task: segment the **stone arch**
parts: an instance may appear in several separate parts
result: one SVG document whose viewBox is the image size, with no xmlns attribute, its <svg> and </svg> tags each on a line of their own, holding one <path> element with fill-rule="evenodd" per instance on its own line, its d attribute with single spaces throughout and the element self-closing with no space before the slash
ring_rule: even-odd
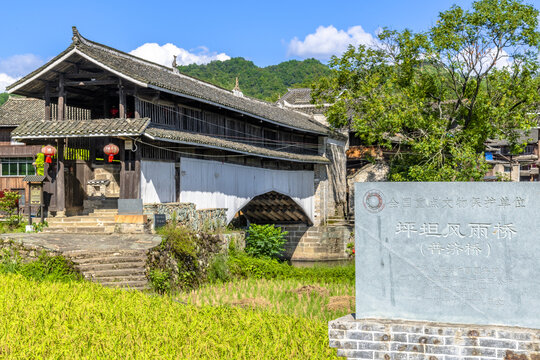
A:
<svg viewBox="0 0 540 360">
<path fill-rule="evenodd" d="M 246 217 L 251 223 L 264 224 L 303 224 L 312 225 L 312 221 L 301 205 L 289 196 L 275 191 L 269 191 L 254 197 L 241 207 L 237 213 Z"/>
</svg>

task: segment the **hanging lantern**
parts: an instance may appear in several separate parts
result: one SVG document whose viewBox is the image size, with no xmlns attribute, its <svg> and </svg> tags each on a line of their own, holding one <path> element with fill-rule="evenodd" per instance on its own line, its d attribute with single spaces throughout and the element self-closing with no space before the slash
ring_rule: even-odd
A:
<svg viewBox="0 0 540 360">
<path fill-rule="evenodd" d="M 52 163 L 52 155 L 53 157 L 56 153 L 56 148 L 50 145 L 46 145 L 48 146 L 44 146 L 41 151 L 45 156 L 45 162 L 48 163 Z"/>
<path fill-rule="evenodd" d="M 106 155 L 107 153 L 108 157 L 108 162 L 112 162 L 114 158 L 114 155 L 118 154 L 119 150 L 119 147 L 116 145 L 111 143 L 107 145 L 106 145 L 103 150 Z"/>
</svg>

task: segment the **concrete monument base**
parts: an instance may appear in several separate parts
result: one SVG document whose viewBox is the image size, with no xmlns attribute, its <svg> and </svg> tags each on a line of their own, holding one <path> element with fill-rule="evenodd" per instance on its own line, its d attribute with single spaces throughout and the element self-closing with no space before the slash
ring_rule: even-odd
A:
<svg viewBox="0 0 540 360">
<path fill-rule="evenodd" d="M 329 332 L 330 346 L 337 349 L 337 354 L 348 359 L 378 359 L 391 360 L 395 359 L 404 360 L 415 359 L 436 360 L 473 359 L 478 360 L 482 359 L 529 360 L 540 360 L 540 329 L 502 326 L 469 325 L 415 321 L 380 319 L 358 319 L 352 314 L 329 322 Z"/>
</svg>

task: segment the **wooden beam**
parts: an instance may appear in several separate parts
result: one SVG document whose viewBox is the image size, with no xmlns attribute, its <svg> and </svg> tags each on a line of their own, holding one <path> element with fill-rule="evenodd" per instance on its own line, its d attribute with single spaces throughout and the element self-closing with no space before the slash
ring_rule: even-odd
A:
<svg viewBox="0 0 540 360">
<path fill-rule="evenodd" d="M 86 71 L 82 72 L 77 73 L 64 73 L 65 79 L 88 79 L 95 78 L 98 76 L 108 76 L 108 74 L 102 73 L 104 74 L 91 72 Z"/>
<path fill-rule="evenodd" d="M 65 86 L 76 86 L 74 87 L 81 86 L 96 86 L 109 85 L 113 85 L 118 84 L 118 80 L 91 80 L 87 81 L 71 81 L 65 82 Z"/>
<path fill-rule="evenodd" d="M 134 189 L 134 193 L 133 194 L 135 199 L 137 199 L 141 198 L 140 190 L 141 188 L 141 170 L 142 148 L 142 144 L 136 145 L 135 141 L 133 146 L 137 146 L 135 153 L 135 167 L 134 171 L 135 173 L 133 176 Z"/>
<path fill-rule="evenodd" d="M 57 120 L 64 120 L 65 118 L 65 96 L 64 79 L 64 75 L 60 73 L 59 80 L 59 94 L 58 99 L 57 116 Z"/>
<path fill-rule="evenodd" d="M 56 210 L 60 212 L 65 211 L 65 187 L 64 164 L 64 138 L 58 139 L 57 164 L 56 189 Z"/>
<path fill-rule="evenodd" d="M 120 139 L 119 150 L 119 158 L 121 166 L 120 173 L 120 180 L 119 184 L 120 188 L 119 198 L 122 199 L 128 199 L 129 197 L 129 193 L 127 187 L 128 183 L 127 174 L 126 164 L 125 151 L 124 141 Z"/>
<path fill-rule="evenodd" d="M 44 116 L 45 120 L 51 120 L 52 117 L 51 110 L 50 91 L 48 86 L 46 86 L 45 89 L 45 94 L 44 98 L 45 102 L 45 112 Z"/>
<path fill-rule="evenodd" d="M 126 95 L 125 93 L 121 78 L 118 82 L 119 94 L 119 118 L 125 118 L 126 116 Z"/>
</svg>

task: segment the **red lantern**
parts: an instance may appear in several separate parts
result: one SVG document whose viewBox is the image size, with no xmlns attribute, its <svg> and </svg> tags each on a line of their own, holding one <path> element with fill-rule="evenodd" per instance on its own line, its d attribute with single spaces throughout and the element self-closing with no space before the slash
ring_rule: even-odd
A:
<svg viewBox="0 0 540 360">
<path fill-rule="evenodd" d="M 47 163 L 52 163 L 52 161 L 51 157 L 55 155 L 56 153 L 56 148 L 50 145 L 47 145 L 42 148 L 41 152 L 46 156 L 45 161 Z"/>
<path fill-rule="evenodd" d="M 108 162 L 112 162 L 114 158 L 114 155 L 118 154 L 119 150 L 119 148 L 117 145 L 110 143 L 104 147 L 104 153 L 108 155 Z"/>
</svg>

